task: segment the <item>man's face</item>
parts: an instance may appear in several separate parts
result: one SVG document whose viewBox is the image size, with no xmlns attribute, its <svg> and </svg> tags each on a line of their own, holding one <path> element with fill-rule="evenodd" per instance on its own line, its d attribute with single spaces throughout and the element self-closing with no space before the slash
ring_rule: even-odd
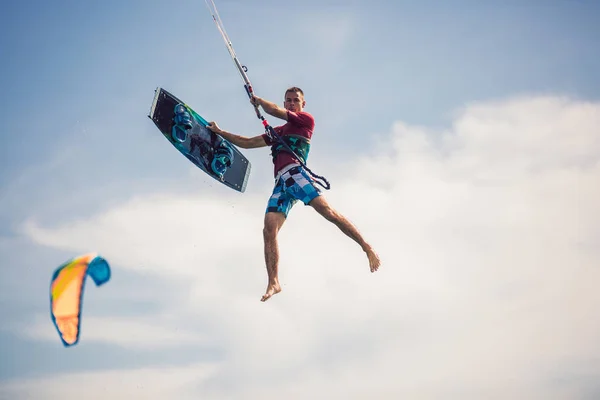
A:
<svg viewBox="0 0 600 400">
<path fill-rule="evenodd" d="M 305 103 L 303 96 L 297 92 L 290 91 L 285 94 L 285 98 L 284 105 L 285 109 L 294 112 L 299 112 L 303 110 Z"/>
</svg>

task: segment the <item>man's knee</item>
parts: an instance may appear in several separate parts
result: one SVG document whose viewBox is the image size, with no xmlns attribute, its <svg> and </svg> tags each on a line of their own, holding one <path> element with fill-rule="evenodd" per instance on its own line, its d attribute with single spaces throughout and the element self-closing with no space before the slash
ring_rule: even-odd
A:
<svg viewBox="0 0 600 400">
<path fill-rule="evenodd" d="M 263 230 L 263 237 L 266 239 L 271 239 L 276 236 L 276 230 L 272 224 L 269 224 L 265 223 Z"/>
<path fill-rule="evenodd" d="M 265 215 L 263 233 L 264 239 L 270 239 L 275 238 L 279 230 L 285 219 L 285 215 L 281 213 L 270 212 Z"/>
</svg>

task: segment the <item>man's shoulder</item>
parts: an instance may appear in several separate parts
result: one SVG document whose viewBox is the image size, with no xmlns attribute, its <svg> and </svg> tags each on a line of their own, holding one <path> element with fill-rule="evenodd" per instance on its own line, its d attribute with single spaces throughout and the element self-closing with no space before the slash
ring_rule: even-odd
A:
<svg viewBox="0 0 600 400">
<path fill-rule="evenodd" d="M 299 116 L 310 119 L 314 121 L 314 116 L 310 113 L 306 111 L 301 111 L 297 113 L 298 115 Z"/>
<path fill-rule="evenodd" d="M 311 128 L 313 128 L 315 124 L 315 120 L 312 114 L 306 111 L 292 112 L 288 110 L 288 123 L 299 124 Z"/>
</svg>

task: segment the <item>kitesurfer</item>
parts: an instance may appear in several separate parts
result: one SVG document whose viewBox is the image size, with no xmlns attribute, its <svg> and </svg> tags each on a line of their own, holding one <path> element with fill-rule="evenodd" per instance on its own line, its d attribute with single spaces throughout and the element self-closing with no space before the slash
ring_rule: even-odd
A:
<svg viewBox="0 0 600 400">
<path fill-rule="evenodd" d="M 297 87 L 291 87 L 284 93 L 284 108 L 262 98 L 252 95 L 250 101 L 256 107 L 260 106 L 268 114 L 287 121 L 284 125 L 273 128 L 279 137 L 287 143 L 293 154 L 277 140 L 266 133 L 252 137 L 240 136 L 223 130 L 213 121 L 208 124 L 209 129 L 239 147 L 248 149 L 271 146 L 274 167 L 275 185 L 266 209 L 263 232 L 265 261 L 268 275 L 268 284 L 265 294 L 260 298 L 263 302 L 282 290 L 278 278 L 279 250 L 277 240 L 277 236 L 293 205 L 298 201 L 311 206 L 321 215 L 334 224 L 345 234 L 359 244 L 367 256 L 371 272 L 377 271 L 380 265 L 380 258 L 371 245 L 365 241 L 358 229 L 344 216 L 329 205 L 322 192 L 302 166 L 297 158 L 301 158 L 305 164 L 310 148 L 310 140 L 313 134 L 315 124 L 314 117 L 303 109 L 306 104 L 303 91 Z"/>
</svg>

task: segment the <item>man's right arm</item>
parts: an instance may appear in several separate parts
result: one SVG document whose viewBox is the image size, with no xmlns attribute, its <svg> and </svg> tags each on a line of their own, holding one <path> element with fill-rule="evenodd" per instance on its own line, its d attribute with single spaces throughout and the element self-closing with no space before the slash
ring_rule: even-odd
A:
<svg viewBox="0 0 600 400">
<path fill-rule="evenodd" d="M 226 140 L 239 147 L 247 149 L 263 147 L 267 146 L 263 136 L 259 135 L 254 137 L 246 137 L 238 135 L 233 134 L 229 132 L 223 130 L 218 127 L 215 122 L 211 122 L 207 127 L 211 131 L 221 136 Z"/>
</svg>

